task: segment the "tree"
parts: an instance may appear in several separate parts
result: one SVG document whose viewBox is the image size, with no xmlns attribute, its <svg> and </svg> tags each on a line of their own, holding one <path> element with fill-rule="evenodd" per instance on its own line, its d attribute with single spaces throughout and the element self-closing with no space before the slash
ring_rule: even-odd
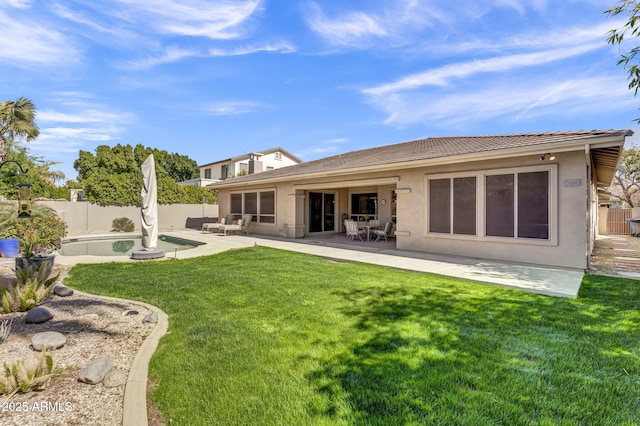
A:
<svg viewBox="0 0 640 426">
<path fill-rule="evenodd" d="M 29 100 L 23 97 L 19 97 L 16 101 L 4 101 L 0 106 L 0 161 L 5 160 L 7 153 L 7 138 L 15 139 L 19 137 L 24 137 L 28 141 L 34 140 L 39 134 L 39 130 L 35 122 L 36 110 L 35 105 Z"/>
<path fill-rule="evenodd" d="M 612 185 L 612 192 L 614 196 L 625 202 L 631 207 L 640 206 L 640 150 L 633 148 L 623 150 L 620 163 L 616 172 L 614 179 L 614 185 Z"/>
<path fill-rule="evenodd" d="M 139 144 L 135 146 L 119 144 L 113 147 L 102 145 L 97 147 L 95 155 L 85 151 L 80 151 L 80 156 L 74 163 L 74 167 L 78 172 L 79 183 L 82 187 L 89 201 L 105 205 L 138 205 L 141 201 L 140 191 L 142 183 L 142 173 L 139 167 L 149 155 L 153 153 L 156 164 L 156 172 L 158 192 L 158 203 L 163 204 L 181 203 L 192 204 L 198 204 L 203 203 L 205 199 L 210 203 L 216 203 L 216 198 L 212 191 L 198 187 L 181 185 L 177 182 L 186 177 L 191 178 L 197 163 L 185 156 L 177 154 L 170 154 L 166 151 L 145 147 Z"/>
<path fill-rule="evenodd" d="M 17 199 L 17 190 L 16 185 L 21 182 L 32 184 L 32 197 L 56 198 L 61 198 L 68 199 L 70 192 L 68 188 L 55 187 L 54 182 L 56 177 L 60 177 L 62 173 L 49 170 L 50 166 L 56 164 L 55 162 L 48 162 L 43 160 L 38 156 L 30 155 L 25 147 L 16 142 L 9 137 L 6 141 L 6 160 L 12 160 L 18 162 L 27 173 L 21 173 L 17 165 L 8 162 L 0 171 L 0 195 L 10 199 Z"/>
</svg>

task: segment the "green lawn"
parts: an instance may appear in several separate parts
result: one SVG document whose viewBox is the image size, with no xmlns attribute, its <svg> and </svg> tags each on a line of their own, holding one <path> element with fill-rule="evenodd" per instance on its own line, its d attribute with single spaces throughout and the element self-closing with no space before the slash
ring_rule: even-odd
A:
<svg viewBox="0 0 640 426">
<path fill-rule="evenodd" d="M 384 425 L 438 424 L 447 425 L 640 425 L 640 281 L 586 276 L 578 300 L 555 298 L 446 278 L 367 265 L 337 262 L 307 255 L 260 247 L 254 247 L 201 258 L 160 262 L 77 265 L 64 283 L 83 291 L 144 301 L 156 305 L 169 315 L 169 332 L 162 340 L 150 366 L 150 378 L 158 385 L 149 396 L 166 418 L 179 425 L 345 425 L 349 424 Z"/>
</svg>

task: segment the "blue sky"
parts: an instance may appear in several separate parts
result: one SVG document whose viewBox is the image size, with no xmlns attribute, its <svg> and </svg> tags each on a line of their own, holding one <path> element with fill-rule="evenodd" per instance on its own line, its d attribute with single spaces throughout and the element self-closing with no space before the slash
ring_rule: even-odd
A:
<svg viewBox="0 0 640 426">
<path fill-rule="evenodd" d="M 619 128 L 639 129 L 633 119 L 640 117 L 640 100 L 628 90 L 625 70 L 617 64 L 619 49 L 606 44 L 606 31 L 620 26 L 624 21 L 607 17 L 603 12 L 617 3 L 613 0 L 414 0 L 290 1 L 256 0 L 3 0 L 0 4 L 0 91 L 2 100 L 28 97 L 36 104 L 41 136 L 28 145 L 31 152 L 62 163 L 52 168 L 63 171 L 69 180 L 77 177 L 72 165 L 80 150 L 94 152 L 96 145 L 140 144 L 186 155 L 203 164 L 241 154 L 280 146 L 307 161 L 348 151 L 407 141 L 425 137 Z"/>
</svg>

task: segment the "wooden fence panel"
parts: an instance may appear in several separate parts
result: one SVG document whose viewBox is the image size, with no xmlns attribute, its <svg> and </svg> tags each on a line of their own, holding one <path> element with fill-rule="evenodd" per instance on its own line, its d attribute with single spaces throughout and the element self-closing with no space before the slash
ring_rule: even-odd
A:
<svg viewBox="0 0 640 426">
<path fill-rule="evenodd" d="M 607 220 L 607 235 L 631 235 L 631 228 L 629 224 L 626 220 L 632 217 L 632 209 L 624 209 L 612 208 L 608 209 Z"/>
</svg>

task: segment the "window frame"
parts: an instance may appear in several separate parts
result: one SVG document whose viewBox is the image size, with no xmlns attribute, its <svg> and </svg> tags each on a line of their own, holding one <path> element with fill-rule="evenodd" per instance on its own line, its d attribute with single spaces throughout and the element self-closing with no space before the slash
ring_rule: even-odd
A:
<svg viewBox="0 0 640 426">
<path fill-rule="evenodd" d="M 533 245 L 558 246 L 558 219 L 557 215 L 558 195 L 558 164 L 547 164 L 538 166 L 517 167 L 480 170 L 464 172 L 429 174 L 424 175 L 425 210 L 424 221 L 424 236 L 428 238 L 436 238 L 458 240 L 466 240 Z M 540 239 L 518 236 L 518 208 L 517 177 L 514 176 L 514 237 L 486 236 L 486 177 L 491 176 L 548 171 L 548 239 Z M 467 177 L 476 177 L 476 235 L 453 234 L 454 225 L 453 218 L 454 213 L 453 206 L 454 201 L 453 184 L 454 178 L 464 178 Z M 429 228 L 430 220 L 430 180 L 450 179 L 451 194 L 450 201 L 450 225 L 448 233 L 430 232 Z"/>
<path fill-rule="evenodd" d="M 276 226 L 277 218 L 277 193 L 276 188 L 264 188 L 260 189 L 240 191 L 235 191 L 230 193 L 230 209 L 231 211 L 233 203 L 231 201 L 234 196 L 240 195 L 241 199 L 241 212 L 230 211 L 234 216 L 237 215 L 251 214 L 253 218 L 254 223 L 267 226 Z M 262 193 L 273 193 L 273 213 L 266 213 L 262 212 Z M 247 212 L 246 194 L 256 194 L 255 202 L 256 212 Z M 272 221 L 263 221 L 267 218 L 272 218 Z"/>
</svg>

